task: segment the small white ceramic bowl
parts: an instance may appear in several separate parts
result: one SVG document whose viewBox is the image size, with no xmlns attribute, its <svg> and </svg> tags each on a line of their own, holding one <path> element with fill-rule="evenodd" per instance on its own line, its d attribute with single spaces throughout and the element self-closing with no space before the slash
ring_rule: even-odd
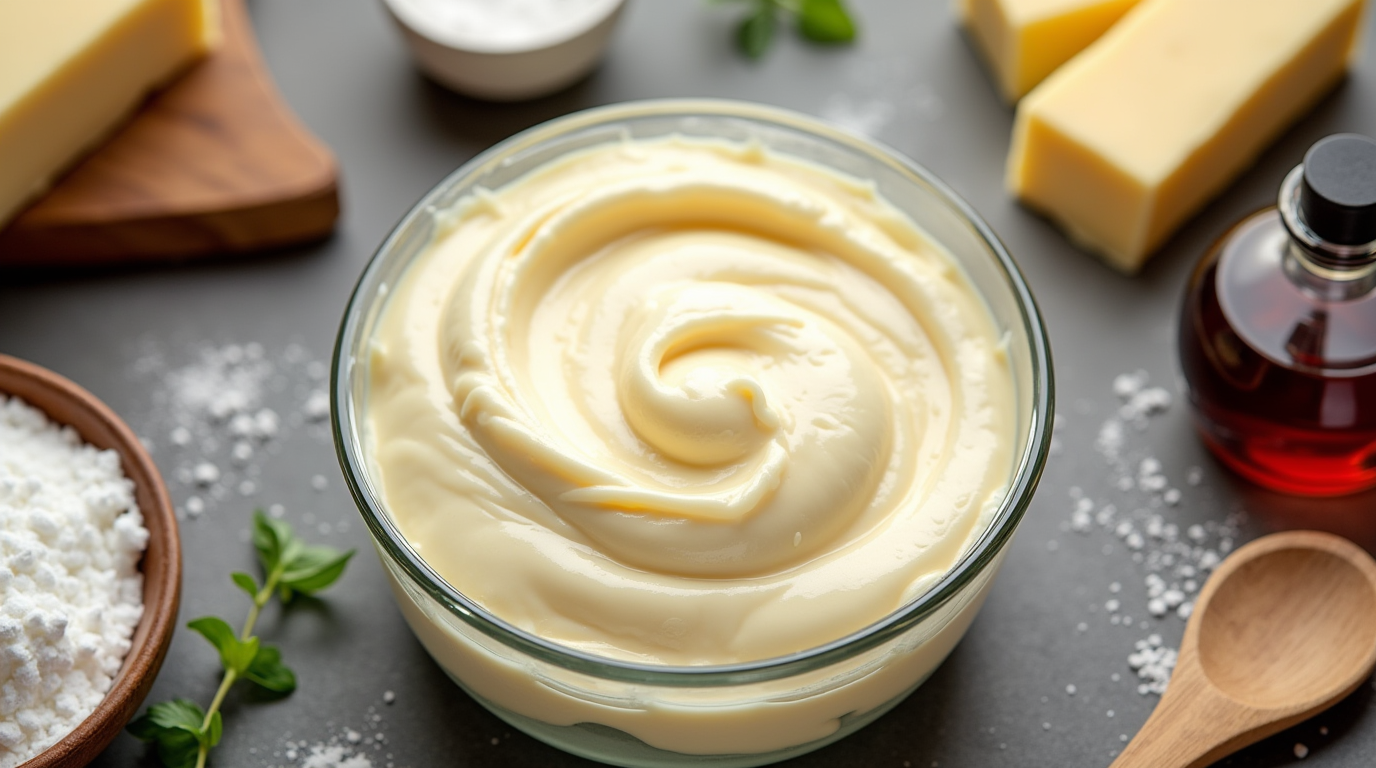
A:
<svg viewBox="0 0 1376 768">
<path fill-rule="evenodd" d="M 444 86 L 469 96 L 496 101 L 515 101 L 549 95 L 579 80 L 595 67 L 603 55 L 626 0 L 592 0 L 576 10 L 568 19 L 523 39 L 505 39 L 500 35 L 481 35 L 452 26 L 443 19 L 444 0 L 382 0 L 385 7 L 400 28 L 420 69 Z"/>
</svg>

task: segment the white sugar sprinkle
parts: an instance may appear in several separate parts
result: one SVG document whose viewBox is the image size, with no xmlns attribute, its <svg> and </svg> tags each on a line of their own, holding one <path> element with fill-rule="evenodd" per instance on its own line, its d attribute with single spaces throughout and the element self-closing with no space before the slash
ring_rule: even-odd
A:
<svg viewBox="0 0 1376 768">
<path fill-rule="evenodd" d="M 219 469 L 212 463 L 203 461 L 195 466 L 192 473 L 192 477 L 196 484 L 205 487 L 210 486 L 220 479 L 220 474 Z"/>
<path fill-rule="evenodd" d="M 245 465 L 252 459 L 254 451 L 252 446 L 249 442 L 243 441 L 239 441 L 234 446 L 231 453 L 232 458 L 235 464 L 241 466 Z"/>
<path fill-rule="evenodd" d="M 330 414 L 330 404 L 328 394 L 323 390 L 314 390 L 309 395 L 303 408 L 303 412 L 306 419 L 313 422 L 322 421 L 328 418 Z"/>
<path fill-rule="evenodd" d="M 347 748 L 341 745 L 330 745 L 318 744 L 311 747 L 301 764 L 301 768 L 372 768 L 373 764 L 365 755 L 353 753 Z"/>
<path fill-rule="evenodd" d="M 1083 610 L 1093 615 L 1103 610 L 1109 626 L 1143 630 L 1142 638 L 1128 656 L 1128 666 L 1136 676 L 1133 686 L 1140 695 L 1159 695 L 1165 691 L 1179 654 L 1154 630 L 1159 624 L 1167 635 L 1183 629 L 1176 621 L 1188 620 L 1202 584 L 1241 540 L 1242 511 L 1237 509 L 1222 519 L 1191 520 L 1187 515 L 1192 501 L 1188 489 L 1202 485 L 1205 471 L 1196 465 L 1174 470 L 1175 453 L 1151 453 L 1138 435 L 1148 430 L 1157 416 L 1169 412 L 1174 398 L 1165 388 L 1151 386 L 1146 371 L 1118 375 L 1112 382 L 1117 405 L 1100 425 L 1093 445 L 1110 469 L 1105 479 L 1089 480 L 1069 488 L 1070 505 L 1059 529 L 1098 539 L 1079 551 L 1117 558 L 1142 575 L 1141 589 L 1129 581 L 1109 581 L 1106 600 L 1089 602 Z M 1062 549 L 1082 547 L 1075 539 L 1061 538 Z M 1093 621 L 1074 623 L 1076 632 L 1089 632 Z M 1086 490 L 1098 486 L 1108 498 L 1096 498 Z M 1114 672 L 1109 679 L 1118 684 L 1125 677 Z M 1090 414 L 1094 409 L 1088 405 L 1078 412 Z M 1104 710 L 1111 718 L 1116 709 Z"/>
<path fill-rule="evenodd" d="M 186 365 L 169 365 L 161 351 L 146 341 L 146 349 L 132 367 L 136 376 L 149 378 L 152 386 L 152 410 L 147 416 L 149 432 L 170 435 L 165 445 L 172 455 L 154 455 L 159 464 L 171 464 L 168 473 L 201 500 L 194 505 L 184 501 L 180 507 L 189 518 L 213 511 L 220 503 L 258 494 L 264 486 L 264 470 L 272 468 L 271 457 L 282 450 L 278 441 L 293 428 L 304 428 L 317 439 L 328 440 L 328 430 L 318 424 L 329 417 L 328 396 L 317 381 L 328 371 L 323 363 L 308 360 L 304 348 L 290 343 L 280 355 L 270 356 L 261 343 L 201 345 Z M 297 410 L 284 417 L 274 405 L 296 403 Z"/>
</svg>

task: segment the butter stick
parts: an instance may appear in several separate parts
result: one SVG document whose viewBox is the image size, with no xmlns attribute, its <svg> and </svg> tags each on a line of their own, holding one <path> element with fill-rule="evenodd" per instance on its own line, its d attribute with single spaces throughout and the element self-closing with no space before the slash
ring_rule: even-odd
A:
<svg viewBox="0 0 1376 768">
<path fill-rule="evenodd" d="M 218 38 L 218 0 L 0 0 L 0 228 L 25 204 L 44 192 L 65 169 L 105 138 L 142 102 L 146 95 L 208 50 Z"/>
<path fill-rule="evenodd" d="M 1144 0 L 1107 33 L 1027 95 L 1018 106 L 1006 181 L 1012 193 L 1062 226 L 1071 238 L 1125 273 L 1133 273 L 1187 219 L 1229 184 L 1280 132 L 1306 111 L 1343 76 L 1353 52 L 1364 0 Z"/>
<path fill-rule="evenodd" d="M 959 0 L 962 21 L 985 59 L 1004 97 L 1011 103 L 1021 97 L 1058 67 L 1097 39 L 1139 0 Z"/>
</svg>

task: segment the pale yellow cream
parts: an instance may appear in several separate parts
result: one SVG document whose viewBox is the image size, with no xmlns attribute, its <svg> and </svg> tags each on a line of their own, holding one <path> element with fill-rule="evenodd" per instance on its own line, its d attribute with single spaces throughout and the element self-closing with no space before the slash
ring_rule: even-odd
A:
<svg viewBox="0 0 1376 768">
<path fill-rule="evenodd" d="M 723 664 L 778 656 L 829 642 L 878 620 L 934 585 L 981 534 L 1006 493 L 1013 465 L 1015 407 L 1006 350 L 987 307 L 952 259 L 867 184 L 757 147 L 674 138 L 600 146 L 554 161 L 497 190 L 484 190 L 463 200 L 391 293 L 371 341 L 365 442 L 389 512 L 418 553 L 456 588 L 511 624 L 566 646 L 612 657 L 673 665 Z"/>
</svg>

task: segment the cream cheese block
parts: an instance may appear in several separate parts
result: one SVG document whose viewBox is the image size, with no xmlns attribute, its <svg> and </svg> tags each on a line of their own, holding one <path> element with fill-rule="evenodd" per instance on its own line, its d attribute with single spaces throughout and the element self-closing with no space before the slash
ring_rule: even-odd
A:
<svg viewBox="0 0 1376 768">
<path fill-rule="evenodd" d="M 33 198 L 43 193 L 66 168 L 106 137 L 153 91 L 211 48 L 218 36 L 218 7 L 213 0 L 0 0 L 0 228 Z"/>
<path fill-rule="evenodd" d="M 1011 192 L 1061 225 L 1076 242 L 1099 254 L 1119 270 L 1132 274 L 1180 225 L 1235 178 L 1282 131 L 1341 79 L 1353 54 L 1364 0 L 1145 0 L 1092 45 L 1053 74 L 1019 103 L 1006 180 Z"/>
<path fill-rule="evenodd" d="M 1002 93 L 1010 102 L 1019 99 L 1058 67 L 1093 42 L 1139 1 L 1137 0 L 960 0 L 960 12 L 965 26 L 986 60 Z"/>
</svg>

